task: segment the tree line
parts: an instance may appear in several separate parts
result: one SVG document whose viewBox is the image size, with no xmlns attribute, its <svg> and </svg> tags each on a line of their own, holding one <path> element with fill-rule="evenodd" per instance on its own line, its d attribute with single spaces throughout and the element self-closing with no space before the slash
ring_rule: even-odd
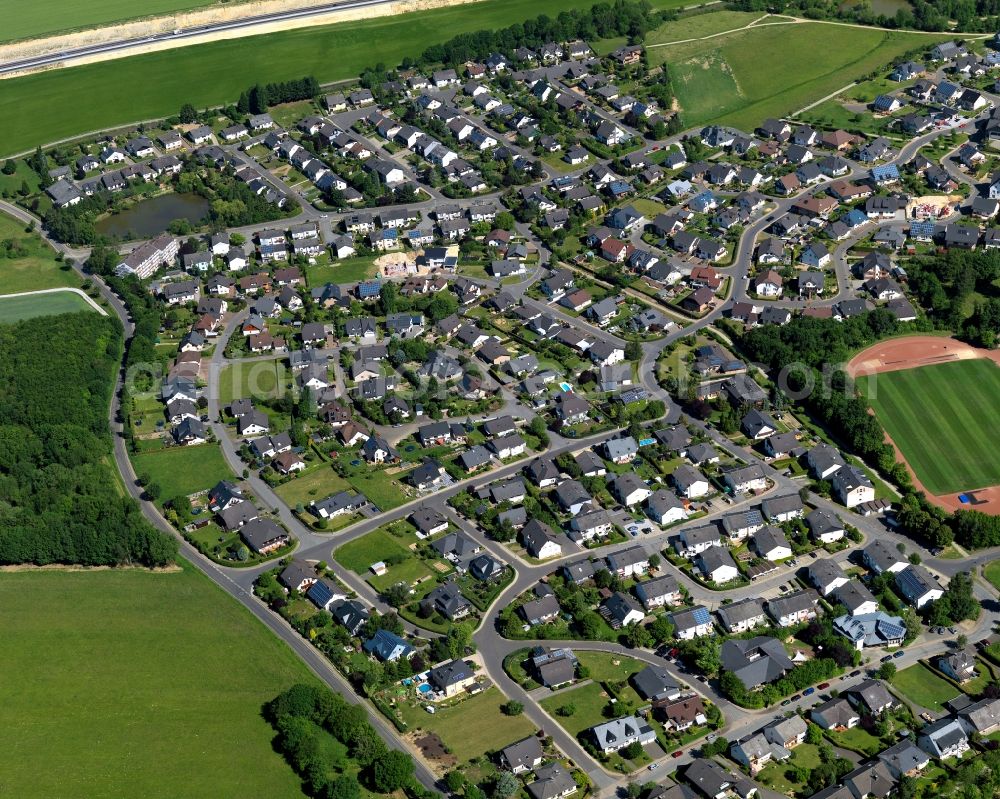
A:
<svg viewBox="0 0 1000 799">
<path fill-rule="evenodd" d="M 428 799 L 439 795 L 422 787 L 414 778 L 414 762 L 405 752 L 390 749 L 369 722 L 365 707 L 350 703 L 324 686 L 295 684 L 265 706 L 265 715 L 277 731 L 275 746 L 303 779 L 307 794 L 318 799 L 360 799 L 362 784 L 371 791 L 386 794 L 402 790 L 413 799 Z M 341 747 L 346 747 L 348 757 L 362 768 L 356 777 Z"/>
<path fill-rule="evenodd" d="M 654 29 L 666 16 L 654 11 L 648 2 L 631 2 L 627 0 L 615 0 L 614 4 L 599 3 L 588 9 L 574 9 L 562 12 L 554 19 L 544 14 L 499 30 L 481 30 L 456 36 L 444 43 L 428 47 L 417 61 L 404 60 L 403 67 L 428 65 L 441 63 L 456 67 L 470 60 L 479 62 L 495 52 L 511 54 L 520 47 L 536 49 L 549 42 L 564 42 L 576 39 L 588 41 L 599 38 L 626 37 L 633 41 L 641 41 L 649 30 Z"/>
<path fill-rule="evenodd" d="M 178 551 L 176 541 L 154 529 L 143 517 L 136 503 L 121 492 L 106 460 L 112 451 L 106 416 L 122 346 L 122 330 L 117 320 L 86 312 L 26 320 L 12 326 L 0 326 L 0 559 L 0 563 L 113 565 L 134 564 L 159 567 L 172 561 Z"/>
</svg>

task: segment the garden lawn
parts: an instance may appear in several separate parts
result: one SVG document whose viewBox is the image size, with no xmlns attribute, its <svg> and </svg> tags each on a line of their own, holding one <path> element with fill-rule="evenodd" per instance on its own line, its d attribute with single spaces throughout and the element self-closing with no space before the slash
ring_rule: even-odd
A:
<svg viewBox="0 0 1000 799">
<path fill-rule="evenodd" d="M 309 285 L 314 288 L 330 283 L 342 283 L 355 282 L 374 277 L 378 271 L 372 257 L 357 257 L 345 259 L 322 265 L 306 268 L 306 275 Z"/>
<path fill-rule="evenodd" d="M 885 748 L 880 738 L 858 727 L 850 729 L 825 731 L 825 735 L 835 744 L 856 752 L 862 753 L 867 756 L 873 756 Z"/>
<path fill-rule="evenodd" d="M 601 652 L 579 651 L 577 655 L 579 662 L 589 670 L 590 678 L 598 682 L 604 682 L 610 680 L 626 680 L 631 676 L 644 668 L 646 664 L 634 658 Z"/>
<path fill-rule="evenodd" d="M 275 732 L 261 716 L 261 705 L 294 683 L 315 680 L 300 660 L 262 625 L 187 563 L 180 572 L 157 573 L 135 570 L 17 572 L 2 574 L 0 598 L 5 611 L 1 625 L 0 671 L 4 674 L 4 700 L 0 705 L 0 746 L 4 793 L 23 799 L 75 796 L 98 798 L 140 796 L 150 799 L 241 799 L 247 795 L 302 797 L 300 781 L 270 745 Z"/>
<path fill-rule="evenodd" d="M 987 564 L 984 569 L 984 577 L 1000 592 L 1000 560 L 996 560 Z"/>
<path fill-rule="evenodd" d="M 0 82 L 0 117 L 5 121 L 0 136 L 0 155 L 31 150 L 38 144 L 139 121 L 170 116 L 187 102 L 200 109 L 235 102 L 242 91 L 257 83 L 295 79 L 311 74 L 323 83 L 357 78 L 362 71 L 381 62 L 393 68 L 406 56 L 417 57 L 430 45 L 444 42 L 461 33 L 498 29 L 544 13 L 553 18 L 565 10 L 582 7 L 577 0 L 548 0 L 542 8 L 535 0 L 483 0 L 474 3 L 326 26 L 317 26 L 179 48 L 63 69 L 50 70 Z M 19 19 L 23 2 L 1 0 L 12 9 L 7 18 Z M 653 0 L 656 8 L 673 8 L 685 5 L 681 0 Z M 142 91 L 132 92 L 127 103 L 121 102 L 121 86 L 142 87 Z M 172 5 L 182 5 L 182 0 L 159 0 Z M 11 36 L 9 25 L 4 24 L 5 35 Z M 125 0 L 113 0 L 122 7 Z"/>
<path fill-rule="evenodd" d="M 62 291 L 53 293 L 33 294 L 18 296 L 0 296 L 0 323 L 11 323 L 29 318 L 85 311 L 94 312 L 93 307 L 79 294 L 69 291 Z"/>
<path fill-rule="evenodd" d="M 858 77 L 882 67 L 904 52 L 914 48 L 933 44 L 937 37 L 809 22 L 798 24 L 753 28 L 707 40 L 649 49 L 650 64 L 667 63 L 682 110 L 685 126 L 694 126 L 712 121 L 752 130 L 765 118 L 787 115 L 845 86 Z"/>
<path fill-rule="evenodd" d="M 449 707 L 438 707 L 435 714 L 428 714 L 419 703 L 415 706 L 405 703 L 400 706 L 400 714 L 411 730 L 420 729 L 438 734 L 460 763 L 464 763 L 489 751 L 494 751 L 534 734 L 536 730 L 534 726 L 524 715 L 507 716 L 499 709 L 508 700 L 497 688 L 493 687 L 481 693 L 467 698 Z"/>
<path fill-rule="evenodd" d="M 233 399 L 254 397 L 269 398 L 279 395 L 290 378 L 289 371 L 279 359 L 245 363 L 237 362 L 225 367 L 220 374 L 219 383 L 219 402 L 227 406 Z"/>
<path fill-rule="evenodd" d="M 433 576 L 431 571 L 425 563 L 415 556 L 401 563 L 390 567 L 384 575 L 378 576 L 372 574 L 368 576 L 367 580 L 377 592 L 381 592 L 393 585 L 401 582 L 411 586 L 418 581 Z"/>
<path fill-rule="evenodd" d="M 757 781 L 779 793 L 789 795 L 798 795 L 808 791 L 805 784 L 792 783 L 786 778 L 786 773 L 790 768 L 799 767 L 810 771 L 820 765 L 819 747 L 804 742 L 791 750 L 792 755 L 788 760 L 781 762 L 771 762 L 755 776 Z"/>
<path fill-rule="evenodd" d="M 161 499 L 165 500 L 181 495 L 185 496 L 209 489 L 221 480 L 233 479 L 234 475 L 226 463 L 219 446 L 213 443 L 201 445 L 178 447 L 132 455 L 132 463 L 137 475 L 148 474 L 152 482 L 159 484 L 161 491 Z"/>
<path fill-rule="evenodd" d="M 944 712 L 944 703 L 961 694 L 960 690 L 936 675 L 927 667 L 918 663 L 899 672 L 892 678 L 891 684 L 901 693 L 916 704 L 933 712 Z"/>
<path fill-rule="evenodd" d="M 697 14 L 665 23 L 648 33 L 642 42 L 652 53 L 665 43 L 675 42 L 717 34 L 741 28 L 763 17 L 763 13 L 733 11 L 714 11 L 709 13 Z M 656 55 L 650 55 L 652 60 L 661 60 Z M 770 19 L 765 21 L 774 22 Z"/>
<path fill-rule="evenodd" d="M 602 711 L 611 698 L 598 683 L 593 682 L 540 700 L 541 706 L 569 733 L 576 736 L 586 729 L 607 720 Z M 562 716 L 557 713 L 558 709 L 571 704 L 575 708 L 571 716 Z"/>
<path fill-rule="evenodd" d="M 350 484 L 342 478 L 326 463 L 315 468 L 307 470 L 288 482 L 277 487 L 275 491 L 288 505 L 294 508 L 299 504 L 307 506 L 314 501 L 319 501 L 331 495 L 351 488 Z"/>
<path fill-rule="evenodd" d="M 334 559 L 343 566 L 360 575 L 368 573 L 370 565 L 394 556 L 402 556 L 406 558 L 414 558 L 413 553 L 402 544 L 398 538 L 383 530 L 377 529 L 355 540 L 349 542 L 337 548 L 334 552 Z"/>
<path fill-rule="evenodd" d="M 879 419 L 927 490 L 939 495 L 1000 484 L 1000 459 L 996 458 L 995 442 L 1000 436 L 1000 418 L 994 412 L 995 397 L 1000 393 L 1000 367 L 989 359 L 977 359 L 954 362 L 884 373 L 866 378 L 858 384 L 863 394 L 868 398 Z"/>
<path fill-rule="evenodd" d="M 353 486 L 355 490 L 363 494 L 378 508 L 383 511 L 389 510 L 408 501 L 409 497 L 404 493 L 405 489 L 396 478 L 402 478 L 405 472 L 398 473 L 394 476 L 387 474 L 384 470 L 373 470 L 368 471 L 356 470 L 349 474 L 346 479 Z"/>
<path fill-rule="evenodd" d="M 25 257 L 15 258 L 0 258 L 0 294 L 10 294 L 51 288 L 70 287 L 80 287 L 80 281 L 69 265 L 55 260 L 55 253 L 37 234 L 25 232 L 24 224 L 7 215 L 0 213 L 0 241 L 11 239 L 19 240 L 26 251 Z"/>
</svg>

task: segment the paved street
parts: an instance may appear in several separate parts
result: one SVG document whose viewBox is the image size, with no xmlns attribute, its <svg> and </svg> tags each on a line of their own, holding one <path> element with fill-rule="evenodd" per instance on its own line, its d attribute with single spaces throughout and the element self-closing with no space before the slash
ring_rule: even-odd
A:
<svg viewBox="0 0 1000 799">
<path fill-rule="evenodd" d="M 616 544 L 584 550 L 566 540 L 562 556 L 541 564 L 530 562 L 487 537 L 479 527 L 450 510 L 446 501 L 461 491 L 518 474 L 529 461 L 522 459 L 458 481 L 430 496 L 407 498 L 404 503 L 331 534 L 311 531 L 253 469 L 242 479 L 252 494 L 284 524 L 297 540 L 296 559 L 332 562 L 333 550 L 427 504 L 445 512 L 450 522 L 514 569 L 514 579 L 483 616 L 474 637 L 486 674 L 508 696 L 524 703 L 526 716 L 592 777 L 600 797 L 610 796 L 625 784 L 625 777 L 605 771 L 536 701 L 541 692 L 523 690 L 502 669 L 503 658 L 530 642 L 504 639 L 497 628 L 500 611 L 560 566 L 586 555 L 596 558 L 639 543 L 648 553 L 665 551 L 676 530 L 659 530 Z M 656 379 L 656 362 L 666 347 L 721 320 L 735 302 L 762 302 L 749 298 L 748 287 L 756 237 L 804 197 L 825 193 L 828 179 L 793 196 L 773 199 L 741 233 L 732 263 L 718 270 L 729 279 L 727 291 L 703 317 L 685 318 L 665 301 L 627 290 L 682 323 L 660 338 L 643 342 L 638 374 L 641 385 L 671 412 L 676 402 Z M 181 553 L 290 646 L 324 682 L 339 693 L 355 698 L 348 684 L 313 647 L 252 595 L 253 581 L 273 563 L 245 569 L 220 567 L 181 539 Z M 225 355 L 226 345 L 246 317 L 246 311 L 228 315 L 208 361 L 207 415 L 228 466 L 239 476 L 248 468 L 239 455 L 241 443 L 223 421 L 219 379 L 226 366 L 269 362 L 284 355 L 274 354 L 229 360 Z M 613 644 L 573 640 L 545 644 L 621 654 L 662 666 L 721 708 L 726 720 L 720 733 L 733 740 L 757 727 L 778 710 L 748 711 L 722 698 L 715 683 L 700 681 L 649 651 Z M 927 568 L 948 578 L 963 570 L 975 570 L 1000 555 L 1000 548 L 956 560 L 937 558 L 876 520 L 856 516 L 820 497 L 810 496 L 810 503 L 836 512 L 860 530 L 866 542 L 879 537 L 919 555 Z M 725 600 L 777 596 L 809 559 L 800 557 L 799 567 L 784 566 L 748 585 L 724 591 L 709 589 L 666 561 L 660 571 L 674 574 L 695 602 L 714 610 Z M 558 306 L 529 297 L 526 291 L 544 276 L 552 255 L 524 224 L 516 230 L 539 249 L 541 263 L 522 280 L 502 287 L 526 306 L 541 310 L 582 333 L 624 346 L 627 341 Z M 772 484 L 769 497 L 799 492 L 805 481 L 776 472 L 760 456 L 694 419 L 688 422 L 731 458 L 761 465 Z M 300 206 L 299 214 L 287 222 L 315 222 L 328 242 L 347 213 L 323 213 L 236 148 L 225 148 L 243 163 L 254 167 L 268 183 Z M 833 264 L 837 280 L 837 293 L 807 302 L 812 306 L 827 306 L 858 296 L 844 252 L 876 227 L 902 227 L 899 219 L 867 223 L 838 245 Z M 127 454 L 118 415 L 118 390 L 110 410 L 116 464 L 130 492 L 152 523 L 165 532 L 177 535 L 153 504 L 144 500 Z M 1000 619 L 1000 604 L 992 587 L 977 579 L 975 591 L 986 612 L 967 632 L 970 640 L 988 634 Z M 434 774 L 420 757 L 370 705 L 365 704 L 373 724 L 391 745 L 413 755 L 422 784 L 434 787 Z M 552 457 L 598 445 L 619 434 L 616 429 L 578 439 L 566 438 L 553 431 L 546 455 Z M 946 648 L 949 638 L 924 632 L 896 663 L 901 668 Z M 392 610 L 361 576 L 338 568 L 337 575 L 369 605 L 384 613 Z M 504 388 L 501 409 L 474 417 L 475 421 L 505 414 L 529 421 L 535 414 Z M 889 163 L 903 167 L 920 148 L 949 132 L 938 128 L 905 144 Z M 87 275 L 123 324 L 127 339 L 134 331 L 123 304 L 99 278 Z M 719 503 L 698 523 L 702 524 L 760 501 L 760 497 L 742 496 L 727 504 Z M 376 430 L 395 444 L 414 434 L 417 422 L 394 427 L 380 427 Z M 73 261 L 78 273 L 89 252 L 85 249 L 67 248 L 42 233 L 50 244 Z M 410 206 L 426 213 L 442 201 L 439 191 L 425 188 L 425 198 Z M 484 202 L 499 203 L 499 191 L 468 199 L 448 201 L 464 208 Z M 31 213 L 2 201 L 0 208 L 27 224 L 39 222 Z M 947 154 L 941 162 L 955 180 L 976 187 Z M 661 760 L 675 767 L 689 762 L 696 747 L 686 747 L 682 758 L 673 760 L 667 752 Z M 775 307 L 801 309 L 808 304 L 794 297 L 767 303 Z M 870 168 L 851 160 L 847 179 L 863 179 Z M 794 701 L 786 710 L 803 709 L 821 700 L 817 694 Z M 698 262 L 663 253 L 686 272 Z M 583 97 L 583 102 L 620 127 L 623 123 Z M 681 135 L 648 145 L 657 148 L 676 145 Z M 433 634 L 407 623 L 407 632 L 427 638 Z M 342 368 L 335 364 L 336 386 L 345 391 Z M 864 677 L 839 680 L 839 691 Z M 328 350 L 337 363 L 343 343 Z M 236 230 L 247 236 L 261 227 L 257 225 Z M 863 543 L 837 555 L 842 562 Z M 393 157 L 378 142 L 370 142 L 385 157 Z M 876 664 L 881 652 L 865 653 Z M 487 287 L 498 288 L 496 281 L 481 281 Z M 566 174 L 582 175 L 589 166 Z"/>
</svg>

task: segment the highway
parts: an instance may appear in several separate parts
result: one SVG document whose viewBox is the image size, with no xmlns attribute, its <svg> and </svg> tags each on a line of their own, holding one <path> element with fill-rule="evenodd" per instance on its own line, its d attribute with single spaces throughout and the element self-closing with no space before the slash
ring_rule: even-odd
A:
<svg viewBox="0 0 1000 799">
<path fill-rule="evenodd" d="M 339 2 L 246 17 L 234 20 L 180 29 L 176 31 L 147 36 L 122 39 L 58 51 L 33 57 L 0 63 L 0 75 L 20 72 L 55 66 L 68 66 L 74 61 L 100 55 L 123 54 L 130 49 L 158 43 L 182 43 L 186 40 L 212 34 L 249 29 L 272 23 L 321 16 L 332 12 L 352 10 L 391 4 L 394 0 L 343 0 Z"/>
</svg>

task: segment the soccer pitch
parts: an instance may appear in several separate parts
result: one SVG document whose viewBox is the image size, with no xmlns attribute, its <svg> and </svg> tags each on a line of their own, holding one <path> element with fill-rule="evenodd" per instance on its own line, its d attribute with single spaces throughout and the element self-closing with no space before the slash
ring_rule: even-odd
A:
<svg viewBox="0 0 1000 799">
<path fill-rule="evenodd" d="M 996 401 L 1000 394 L 1000 367 L 991 360 L 976 359 L 883 373 L 859 379 L 859 387 L 863 395 L 867 396 L 879 419 L 924 487 L 933 495 L 943 495 L 1000 484 L 1000 453 L 996 447 L 1000 437 L 1000 416 L 996 412 Z"/>
</svg>

